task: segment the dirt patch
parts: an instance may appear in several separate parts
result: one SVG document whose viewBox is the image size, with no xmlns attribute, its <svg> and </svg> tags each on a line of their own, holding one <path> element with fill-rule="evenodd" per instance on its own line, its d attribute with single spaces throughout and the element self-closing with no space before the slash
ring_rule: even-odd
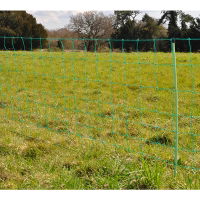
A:
<svg viewBox="0 0 200 200">
<path fill-rule="evenodd" d="M 11 152 L 10 147 L 6 146 L 0 145 L 0 156 L 5 156 L 10 154 Z"/>
<path fill-rule="evenodd" d="M 128 86 L 129 89 L 133 91 L 140 89 L 140 87 L 138 86 Z"/>
<path fill-rule="evenodd" d="M 8 105 L 8 103 L 6 102 L 0 101 L 0 109 L 3 109 L 7 107 Z"/>
<path fill-rule="evenodd" d="M 157 136 L 153 137 L 147 140 L 146 143 L 146 144 L 150 145 L 151 144 L 159 144 L 168 145 L 172 145 L 172 140 L 166 136 Z"/>
<path fill-rule="evenodd" d="M 161 99 L 160 98 L 156 96 L 152 96 L 152 97 L 145 98 L 148 100 L 146 101 L 153 102 L 157 102 Z"/>
<path fill-rule="evenodd" d="M 1 168 L 0 166 L 0 182 L 3 182 L 9 179 L 9 175 L 2 166 Z"/>
<path fill-rule="evenodd" d="M 59 121 L 46 121 L 48 122 L 44 122 L 39 125 L 40 126 L 44 128 L 52 129 L 52 130 L 60 132 L 70 132 L 69 128 L 68 130 L 68 126 L 67 122 Z"/>
</svg>

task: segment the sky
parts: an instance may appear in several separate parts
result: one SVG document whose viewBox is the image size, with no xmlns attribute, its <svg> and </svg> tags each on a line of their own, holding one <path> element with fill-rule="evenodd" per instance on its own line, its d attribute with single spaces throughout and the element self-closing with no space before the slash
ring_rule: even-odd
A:
<svg viewBox="0 0 200 200">
<path fill-rule="evenodd" d="M 64 28 L 69 22 L 71 14 L 72 15 L 74 15 L 80 12 L 84 12 L 82 11 L 43 11 L 39 10 L 41 11 L 26 11 L 31 14 L 36 18 L 37 22 L 43 24 L 46 29 L 51 30 L 55 30 L 60 28 Z M 149 14 L 151 16 L 155 18 L 160 18 L 161 14 L 161 11 L 157 11 L 143 11 L 142 12 L 138 18 L 141 18 L 142 16 L 145 12 Z M 200 17 L 200 11 L 185 11 L 186 13 L 190 14 L 194 17 Z M 102 11 L 105 15 L 109 15 L 114 13 L 114 11 L 104 11 L 106 10 Z"/>
<path fill-rule="evenodd" d="M 71 14 L 72 15 L 74 15 L 80 12 L 84 12 L 82 11 L 26 11 L 31 14 L 36 18 L 37 22 L 43 24 L 46 29 L 52 30 L 62 28 L 66 26 L 69 22 Z M 105 15 L 109 15 L 114 13 L 114 11 L 102 11 Z"/>
</svg>

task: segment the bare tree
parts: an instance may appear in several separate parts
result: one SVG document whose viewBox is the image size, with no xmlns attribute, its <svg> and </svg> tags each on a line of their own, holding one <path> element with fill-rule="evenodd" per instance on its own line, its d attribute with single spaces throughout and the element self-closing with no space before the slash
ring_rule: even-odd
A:
<svg viewBox="0 0 200 200">
<path fill-rule="evenodd" d="M 76 15 L 71 16 L 69 25 L 68 26 L 69 30 L 70 30 L 78 34 L 79 37 L 89 39 L 100 38 L 110 38 L 111 35 L 113 31 L 113 25 L 114 21 L 113 16 L 105 16 L 102 12 L 90 11 L 85 11 L 87 12 L 79 13 Z M 90 42 L 88 39 L 87 43 L 87 49 L 90 50 L 94 47 L 94 41 L 90 40 Z"/>
<path fill-rule="evenodd" d="M 63 49 L 63 46 L 65 50 L 68 50 L 72 48 L 72 42 L 69 40 L 62 40 L 62 38 L 76 38 L 78 37 L 77 34 L 71 31 L 66 28 L 63 28 L 55 30 L 50 30 L 46 33 L 48 33 L 48 37 L 53 38 L 61 38 L 58 40 L 51 40 L 51 47 L 60 47 L 58 48 L 62 47 Z M 81 41 L 79 41 L 75 41 L 77 47 L 80 42 Z"/>
</svg>

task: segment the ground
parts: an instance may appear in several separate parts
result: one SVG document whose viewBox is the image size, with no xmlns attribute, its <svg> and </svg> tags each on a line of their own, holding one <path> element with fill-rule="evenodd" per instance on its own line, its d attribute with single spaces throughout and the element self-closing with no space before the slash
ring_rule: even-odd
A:
<svg viewBox="0 0 200 200">
<path fill-rule="evenodd" d="M 0 155 L 0 189 L 7 189 L 199 189 L 200 185 L 199 168 L 200 170 L 199 156 L 200 144 L 199 140 L 200 92 L 200 71 L 199 67 L 200 57 L 198 53 L 177 53 L 177 68 L 179 107 L 178 158 L 177 175 L 174 177 L 174 161 L 176 146 L 176 117 L 175 96 L 177 91 L 174 90 L 175 83 L 174 64 L 172 54 L 151 52 L 141 53 L 96 53 L 80 52 L 0 51 L 0 58 Z"/>
</svg>

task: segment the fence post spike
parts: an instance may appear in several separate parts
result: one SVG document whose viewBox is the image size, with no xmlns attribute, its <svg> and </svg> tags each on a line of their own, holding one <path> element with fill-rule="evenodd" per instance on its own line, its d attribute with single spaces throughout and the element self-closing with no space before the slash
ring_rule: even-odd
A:
<svg viewBox="0 0 200 200">
<path fill-rule="evenodd" d="M 178 113 L 178 89 L 177 72 L 176 57 L 175 40 L 176 39 L 172 38 L 171 41 L 172 57 L 173 67 L 173 71 L 174 87 L 174 95 L 175 105 L 174 112 L 175 116 L 174 120 L 175 124 L 175 143 L 174 160 L 174 176 L 178 175 L 177 174 L 177 167 L 179 158 L 178 157 L 178 136 L 179 130 Z"/>
</svg>

